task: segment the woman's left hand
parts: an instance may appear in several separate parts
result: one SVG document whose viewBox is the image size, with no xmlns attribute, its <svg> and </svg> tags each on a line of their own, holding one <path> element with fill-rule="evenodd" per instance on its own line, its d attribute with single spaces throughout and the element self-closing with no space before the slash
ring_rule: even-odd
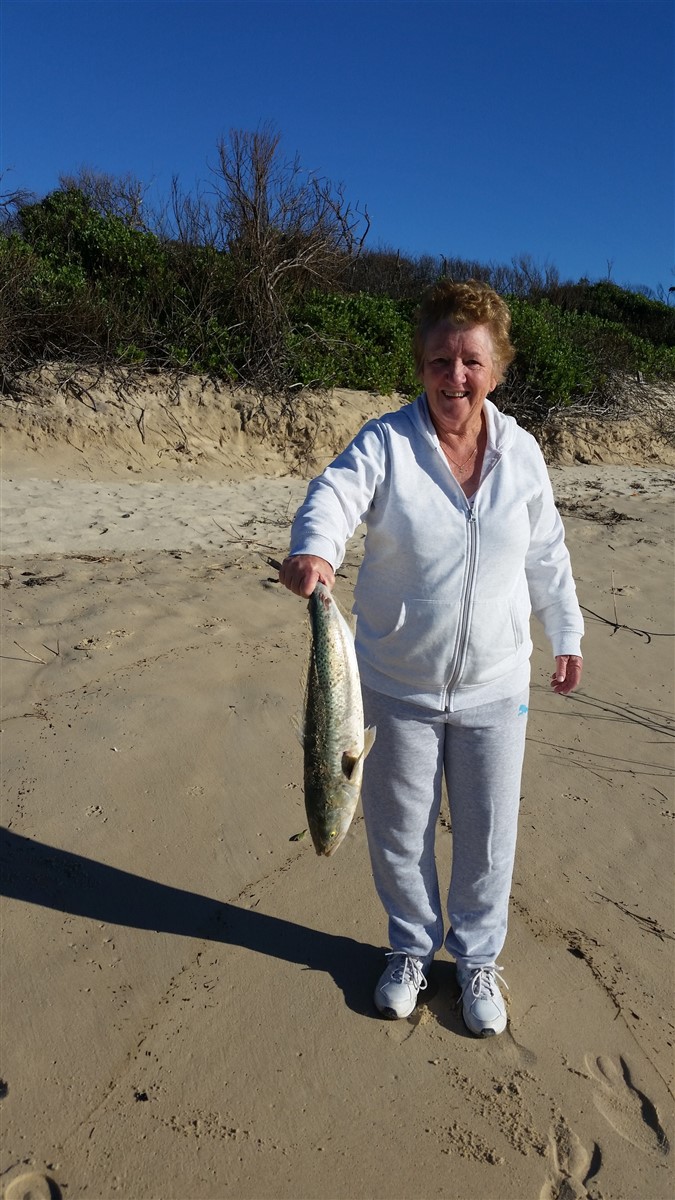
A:
<svg viewBox="0 0 675 1200">
<path fill-rule="evenodd" d="M 567 695 L 576 689 L 579 685 L 581 678 L 583 666 L 583 661 L 581 657 L 573 655 L 556 656 L 556 669 L 551 678 L 551 687 L 556 694 Z"/>
</svg>

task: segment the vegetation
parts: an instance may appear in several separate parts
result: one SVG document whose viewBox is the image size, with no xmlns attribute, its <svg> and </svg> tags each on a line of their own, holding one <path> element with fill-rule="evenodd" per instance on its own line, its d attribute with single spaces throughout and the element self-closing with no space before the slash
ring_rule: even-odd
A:
<svg viewBox="0 0 675 1200">
<path fill-rule="evenodd" d="M 675 378 L 675 312 L 665 301 L 603 281 L 562 282 L 554 267 L 540 268 L 525 255 L 504 266 L 428 255 L 415 259 L 390 250 L 365 250 L 369 215 L 347 203 L 343 189 L 281 158 L 278 133 L 266 128 L 255 133 L 234 132 L 220 142 L 210 191 L 185 195 L 175 179 L 169 203 L 162 212 L 146 212 L 144 187 L 132 177 L 114 178 L 84 170 L 42 200 L 17 192 L 0 197 L 0 383 L 7 390 L 15 373 L 45 359 L 203 372 L 265 392 L 293 393 L 299 386 L 344 386 L 411 395 L 418 389 L 409 348 L 416 302 L 424 288 L 442 276 L 485 279 L 509 300 L 518 355 L 501 390 L 500 403 L 527 423 L 541 420 L 552 408 L 608 403 L 621 377 Z"/>
</svg>

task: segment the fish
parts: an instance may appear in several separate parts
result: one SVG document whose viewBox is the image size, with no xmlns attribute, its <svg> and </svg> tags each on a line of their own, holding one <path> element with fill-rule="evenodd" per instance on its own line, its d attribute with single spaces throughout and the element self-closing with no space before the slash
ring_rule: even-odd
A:
<svg viewBox="0 0 675 1200">
<path fill-rule="evenodd" d="M 361 689 L 353 635 L 330 590 L 323 583 L 318 583 L 308 602 L 311 633 L 311 641 L 305 700 L 303 741 L 304 747 L 304 795 L 308 825 L 316 853 L 321 856 L 331 856 L 344 840 L 356 811 L 361 789 L 364 761 L 375 740 L 375 728 L 365 729 Z"/>
</svg>

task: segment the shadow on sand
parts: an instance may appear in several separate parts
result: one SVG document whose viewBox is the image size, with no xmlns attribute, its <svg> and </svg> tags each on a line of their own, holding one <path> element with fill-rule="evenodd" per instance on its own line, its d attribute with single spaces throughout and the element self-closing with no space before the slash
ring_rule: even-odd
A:
<svg viewBox="0 0 675 1200">
<path fill-rule="evenodd" d="M 361 1015 L 377 1017 L 372 1001 L 372 985 L 382 967 L 382 949 L 347 937 L 324 932 L 277 917 L 155 882 L 97 861 L 26 838 L 4 828 L 0 830 L 0 894 L 21 901 L 102 922 L 239 946 L 252 951 L 330 974 L 342 992 L 348 1007 Z"/>
</svg>

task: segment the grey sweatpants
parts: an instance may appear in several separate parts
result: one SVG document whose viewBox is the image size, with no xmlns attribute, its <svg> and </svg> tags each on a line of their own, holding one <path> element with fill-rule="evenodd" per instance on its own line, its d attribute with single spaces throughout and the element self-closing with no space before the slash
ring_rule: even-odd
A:
<svg viewBox="0 0 675 1200">
<path fill-rule="evenodd" d="M 362 801 L 375 886 L 389 918 L 390 947 L 427 960 L 443 945 L 444 925 L 434 850 L 443 772 L 446 778 L 452 824 L 453 860 L 448 899 L 449 930 L 444 944 L 458 963 L 470 968 L 495 964 L 506 939 L 508 904 L 515 852 L 521 778 L 527 718 L 528 689 L 516 696 L 455 713 L 437 712 L 363 688 L 365 723 L 377 729 L 376 741 L 365 761 Z"/>
</svg>

